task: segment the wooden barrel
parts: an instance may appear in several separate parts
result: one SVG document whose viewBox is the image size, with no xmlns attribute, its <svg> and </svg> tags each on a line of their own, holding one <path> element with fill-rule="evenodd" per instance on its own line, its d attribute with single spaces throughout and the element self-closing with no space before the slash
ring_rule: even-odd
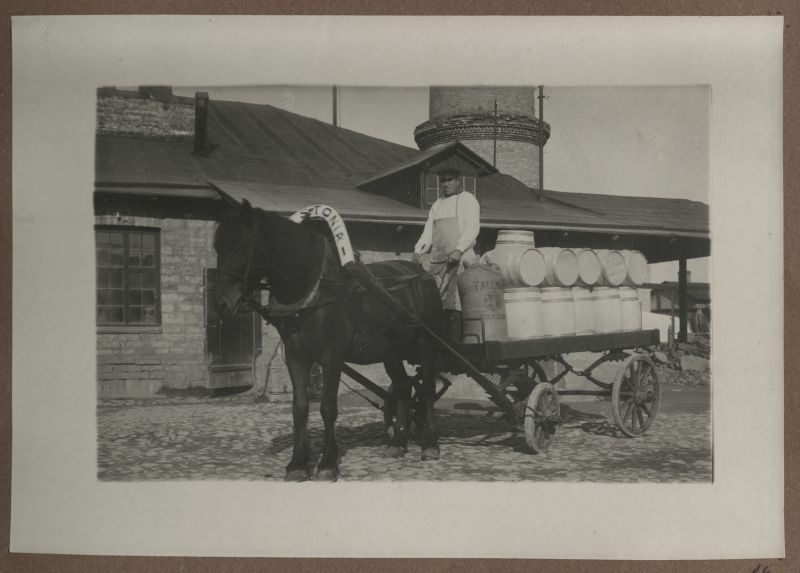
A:
<svg viewBox="0 0 800 573">
<path fill-rule="evenodd" d="M 622 330 L 640 330 L 642 327 L 642 313 L 641 304 L 636 289 L 631 287 L 620 287 L 619 290 L 621 313 Z"/>
<path fill-rule="evenodd" d="M 552 287 L 570 287 L 574 285 L 578 278 L 578 259 L 574 251 L 570 249 L 555 247 L 546 247 L 538 249 L 543 253 L 547 265 L 546 268 L 545 284 Z"/>
<path fill-rule="evenodd" d="M 504 289 L 504 300 L 507 318 L 507 332 L 509 340 L 541 337 L 545 333 L 542 321 L 542 309 L 541 294 L 538 288 L 525 288 Z"/>
<path fill-rule="evenodd" d="M 571 288 L 561 287 L 546 287 L 541 289 L 542 305 L 542 313 L 544 332 L 544 336 L 559 336 L 575 334 L 575 314 Z"/>
<path fill-rule="evenodd" d="M 598 284 L 604 286 L 617 287 L 623 284 L 627 276 L 627 268 L 624 257 L 619 250 L 596 250 L 600 260 L 602 269 L 601 275 Z"/>
<path fill-rule="evenodd" d="M 537 249 L 517 244 L 506 244 L 488 252 L 481 258 L 481 262 L 497 265 L 502 273 L 504 288 L 529 287 L 537 287 L 543 283 L 546 273 L 546 262 L 543 254 Z"/>
<path fill-rule="evenodd" d="M 457 282 L 462 308 L 462 343 L 479 343 L 490 340 L 499 341 L 507 340 L 506 312 L 503 297 L 502 276 L 497 266 L 480 264 L 471 265 L 459 276 Z"/>
<path fill-rule="evenodd" d="M 588 288 L 580 287 L 573 287 L 572 292 L 575 314 L 575 328 L 576 334 L 589 334 L 595 331 L 593 306 L 591 293 Z"/>
<path fill-rule="evenodd" d="M 502 245 L 521 245 L 535 248 L 534 231 L 516 230 L 499 230 L 495 247 L 499 247 Z"/>
<path fill-rule="evenodd" d="M 619 293 L 615 287 L 600 286 L 592 289 L 592 293 L 594 314 L 594 320 L 596 332 L 603 333 L 616 332 L 622 330 L 622 314 Z"/>
<path fill-rule="evenodd" d="M 621 252 L 626 264 L 626 279 L 624 282 L 625 285 L 634 286 L 639 286 L 645 283 L 648 277 L 648 264 L 646 259 L 640 251 L 636 250 L 623 250 Z"/>
<path fill-rule="evenodd" d="M 587 287 L 595 286 L 600 278 L 602 271 L 601 263 L 598 255 L 593 249 L 585 248 L 575 250 L 578 262 L 578 279 L 576 284 Z"/>
</svg>

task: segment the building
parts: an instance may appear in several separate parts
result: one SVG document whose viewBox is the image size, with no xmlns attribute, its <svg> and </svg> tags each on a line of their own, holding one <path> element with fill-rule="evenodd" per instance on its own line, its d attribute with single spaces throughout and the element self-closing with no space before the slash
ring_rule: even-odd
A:
<svg viewBox="0 0 800 573">
<path fill-rule="evenodd" d="M 287 215 L 313 203 L 326 203 L 336 208 L 346 221 L 353 245 L 367 261 L 409 256 L 439 187 L 436 172 L 444 165 L 458 165 L 464 174 L 464 187 L 478 197 L 483 212 L 478 251 L 492 249 L 499 228 L 533 229 L 539 245 L 610 247 L 639 249 L 653 262 L 708 256 L 710 249 L 707 205 L 691 201 L 543 191 L 540 196 L 516 177 L 502 172 L 469 144 L 446 140 L 421 150 L 401 146 L 269 106 L 210 100 L 202 91 L 193 98 L 175 97 L 169 87 L 144 87 L 132 92 L 108 88 L 98 89 L 94 203 L 95 211 L 97 266 L 97 332 L 98 392 L 101 396 L 148 395 L 158 391 L 191 389 L 218 390 L 248 386 L 264 375 L 265 362 L 279 351 L 275 332 L 252 313 L 244 313 L 232 321 L 220 322 L 209 304 L 209 277 L 215 266 L 212 239 L 215 223 L 226 208 L 246 197 L 257 207 Z"/>
</svg>

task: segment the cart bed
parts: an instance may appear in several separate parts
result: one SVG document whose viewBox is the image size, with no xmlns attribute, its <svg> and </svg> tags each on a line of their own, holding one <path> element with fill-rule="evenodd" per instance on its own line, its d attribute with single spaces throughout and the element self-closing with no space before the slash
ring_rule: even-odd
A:
<svg viewBox="0 0 800 573">
<path fill-rule="evenodd" d="M 477 366 L 482 366 L 514 360 L 543 358 L 553 355 L 567 354 L 575 352 L 595 352 L 643 347 L 658 344 L 660 340 L 658 329 L 596 334 L 574 335 L 502 341 L 488 341 L 484 343 L 453 344 L 454 348 Z"/>
</svg>

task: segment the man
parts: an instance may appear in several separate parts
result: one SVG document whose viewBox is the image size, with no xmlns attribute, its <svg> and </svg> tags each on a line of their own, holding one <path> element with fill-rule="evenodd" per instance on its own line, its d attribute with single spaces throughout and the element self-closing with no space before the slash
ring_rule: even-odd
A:
<svg viewBox="0 0 800 573">
<path fill-rule="evenodd" d="M 431 271 L 440 279 L 440 288 L 449 281 L 449 287 L 443 296 L 444 310 L 461 310 L 455 276 L 477 260 L 474 248 L 480 228 L 480 208 L 477 199 L 470 193 L 463 193 L 460 171 L 453 168 L 446 168 L 439 173 L 442 194 L 432 206 L 422 234 L 415 246 L 414 259 L 419 262 L 423 253 L 431 252 Z"/>
</svg>

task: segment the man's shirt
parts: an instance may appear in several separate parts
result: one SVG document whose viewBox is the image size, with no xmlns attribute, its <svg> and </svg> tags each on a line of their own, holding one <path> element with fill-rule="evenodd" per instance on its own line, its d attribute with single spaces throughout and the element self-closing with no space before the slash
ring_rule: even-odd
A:
<svg viewBox="0 0 800 573">
<path fill-rule="evenodd" d="M 415 246 L 415 252 L 420 254 L 427 253 L 431 248 L 433 240 L 433 220 L 454 217 L 458 218 L 460 236 L 456 246 L 462 253 L 474 246 L 480 229 L 480 206 L 474 195 L 463 191 L 449 197 L 441 197 L 432 205 L 422 234 Z"/>
</svg>

